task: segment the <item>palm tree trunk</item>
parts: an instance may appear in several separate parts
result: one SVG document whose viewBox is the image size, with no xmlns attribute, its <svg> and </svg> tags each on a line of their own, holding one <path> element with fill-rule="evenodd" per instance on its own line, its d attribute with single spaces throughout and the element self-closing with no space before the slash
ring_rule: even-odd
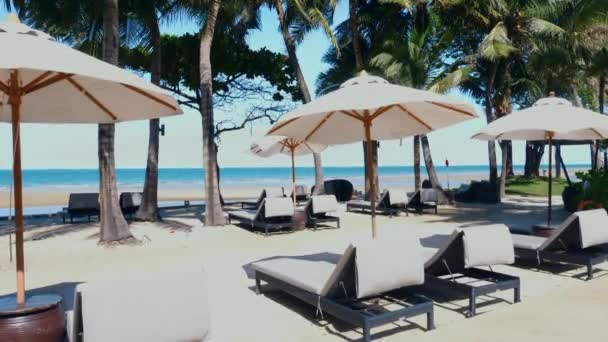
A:
<svg viewBox="0 0 608 342">
<path fill-rule="evenodd" d="M 132 238 L 128 225 L 121 211 L 118 200 L 118 193 L 116 181 L 115 168 L 114 140 L 115 128 L 114 124 L 100 124 L 98 127 L 98 151 L 100 183 L 100 243 L 104 243 Z M 118 65 L 119 38 L 118 26 L 118 0 L 104 0 L 103 19 L 104 34 L 103 43 L 103 60 L 111 64 Z"/>
<path fill-rule="evenodd" d="M 540 166 L 545 149 L 545 145 L 542 143 L 535 143 L 528 141 L 526 144 L 526 157 L 524 171 L 524 177 L 538 177 L 540 174 Z"/>
<path fill-rule="evenodd" d="M 434 168 L 434 164 L 432 158 L 430 146 L 427 135 L 420 135 L 421 141 L 422 149 L 428 176 L 433 188 L 442 189 L 441 183 Z"/>
<path fill-rule="evenodd" d="M 555 166 L 554 177 L 557 179 L 561 178 L 561 166 L 560 162 L 561 158 L 561 145 L 559 144 L 555 144 L 555 156 L 554 161 L 555 159 Z"/>
<path fill-rule="evenodd" d="M 605 111 L 604 108 L 605 104 L 606 84 L 606 78 L 603 74 L 599 78 L 599 94 L 598 98 L 599 106 L 599 112 L 603 115 Z M 604 169 L 608 171 L 608 150 L 604 149 Z"/>
<path fill-rule="evenodd" d="M 217 18 L 221 4 L 221 0 L 211 0 L 210 2 L 206 20 L 200 40 L 200 59 L 199 63 L 200 81 L 201 104 L 200 106 L 202 118 L 203 160 L 205 175 L 205 188 L 206 206 L 205 225 L 210 226 L 220 226 L 225 224 L 225 219 L 223 213 L 219 192 L 219 185 L 217 169 L 217 152 L 215 146 L 213 101 L 211 51 Z"/>
<path fill-rule="evenodd" d="M 421 136 L 418 135 L 414 136 L 414 163 L 415 185 L 415 190 L 418 191 L 421 187 L 421 179 L 420 158 L 420 137 Z"/>
<path fill-rule="evenodd" d="M 508 146 L 507 141 L 500 141 L 502 160 L 502 166 L 499 187 L 499 191 L 498 202 L 500 202 L 506 193 L 506 180 L 508 172 Z"/>
<path fill-rule="evenodd" d="M 598 155 L 596 151 L 596 144 L 597 143 L 593 142 L 590 145 L 590 153 L 591 165 L 592 169 L 597 169 L 600 164 L 597 159 Z M 574 105 L 578 107 L 583 107 L 583 105 L 579 96 L 578 91 L 576 84 L 572 83 L 570 85 L 571 98 L 572 97 Z"/>
<path fill-rule="evenodd" d="M 495 117 L 493 112 L 493 108 L 492 93 L 496 76 L 498 66 L 496 63 L 492 63 L 488 76 L 485 94 L 485 111 L 488 124 L 494 121 Z M 490 183 L 494 185 L 494 186 L 498 186 L 497 182 L 498 178 L 497 164 L 496 155 L 496 147 L 494 141 L 488 141 L 488 145 L 489 167 L 490 171 L 489 178 Z"/>
<path fill-rule="evenodd" d="M 160 123 L 159 119 L 151 119 L 149 122 L 149 137 L 147 162 L 143 192 L 141 205 L 134 217 L 138 220 L 155 222 L 161 220 L 158 207 L 158 171 L 159 149 L 159 139 Z M 151 33 L 151 39 L 153 47 L 152 56 L 152 60 L 150 68 L 151 80 L 153 84 L 159 85 L 161 78 L 161 35 L 158 20 L 155 18 L 149 22 L 149 26 Z"/>
<path fill-rule="evenodd" d="M 297 56 L 295 44 L 290 34 L 283 7 L 281 0 L 275 0 L 275 7 L 279 21 L 281 32 L 288 55 L 289 62 L 294 72 L 300 90 L 302 94 L 303 102 L 308 104 L 312 100 L 309 89 L 306 82 Z M 315 168 L 315 194 L 324 194 L 324 185 L 321 154 L 314 152 L 313 157 Z"/>
<path fill-rule="evenodd" d="M 356 71 L 357 73 L 363 71 L 365 67 L 363 55 L 360 43 L 360 38 L 358 29 L 357 8 L 357 4 L 356 0 L 349 0 L 349 25 L 355 60 Z M 372 157 L 372 166 L 376 172 L 374 174 L 375 193 L 378 194 L 379 184 L 378 179 L 378 161 L 377 157 L 378 153 L 378 141 L 371 141 Z M 369 164 L 367 158 L 367 142 L 362 142 L 365 170 L 365 192 L 367 197 L 370 192 L 370 181 L 368 178 L 369 173 L 368 166 Z"/>
</svg>

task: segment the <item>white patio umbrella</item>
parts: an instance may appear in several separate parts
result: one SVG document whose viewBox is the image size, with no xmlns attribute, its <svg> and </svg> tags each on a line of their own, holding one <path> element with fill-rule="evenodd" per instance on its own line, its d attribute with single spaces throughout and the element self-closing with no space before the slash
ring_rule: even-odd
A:
<svg viewBox="0 0 608 342">
<path fill-rule="evenodd" d="M 474 139 L 487 140 L 516 140 L 547 141 L 549 145 L 549 190 L 547 223 L 551 225 L 551 211 L 552 203 L 551 199 L 552 185 L 552 146 L 554 140 L 595 140 L 608 138 L 608 117 L 584 108 L 574 106 L 566 99 L 552 96 L 540 99 L 530 107 L 503 117 L 494 121 L 473 136 Z"/>
<path fill-rule="evenodd" d="M 123 121 L 155 118 L 183 113 L 171 94 L 129 72 L 68 47 L 57 42 L 47 34 L 29 27 L 20 23 L 16 16 L 9 14 L 0 25 L 0 46 L 2 50 L 0 54 L 0 121 L 12 123 L 13 147 L 13 171 L 14 183 L 17 286 L 17 305 L 22 306 L 25 301 L 25 285 L 23 239 L 23 213 L 20 134 L 20 122 L 37 123 L 114 123 Z"/>
<path fill-rule="evenodd" d="M 296 184 L 295 161 L 295 156 L 322 152 L 328 146 L 305 142 L 290 138 L 279 136 L 265 136 L 258 139 L 253 143 L 251 143 L 250 152 L 258 156 L 266 158 L 278 154 L 290 155 L 292 168 L 292 194 L 294 206 L 296 202 Z"/>
<path fill-rule="evenodd" d="M 394 139 L 426 133 L 473 118 L 477 116 L 472 107 L 453 97 L 391 84 L 382 78 L 368 75 L 363 71 L 360 76 L 351 79 L 343 83 L 340 88 L 287 114 L 269 130 L 268 135 L 278 135 L 290 137 L 301 141 L 328 145 L 353 143 L 359 141 L 367 141 L 367 160 L 371 163 L 371 140 Z M 372 235 L 376 237 L 375 210 L 375 190 L 373 170 L 370 164 L 368 168 L 371 188 L 370 198 L 371 204 Z"/>
</svg>

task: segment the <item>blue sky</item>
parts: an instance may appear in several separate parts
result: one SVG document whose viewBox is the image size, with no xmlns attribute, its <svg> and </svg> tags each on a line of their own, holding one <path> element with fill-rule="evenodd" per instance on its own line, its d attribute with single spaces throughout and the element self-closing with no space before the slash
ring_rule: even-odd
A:
<svg viewBox="0 0 608 342">
<path fill-rule="evenodd" d="M 57 125 L 23 124 L 22 129 L 22 151 L 23 167 L 27 169 L 76 168 L 97 168 L 97 125 Z M 184 108 L 185 115 L 160 120 L 166 125 L 166 135 L 161 138 L 159 167 L 202 167 L 201 126 L 200 113 Z M 452 165 L 487 164 L 487 146 L 485 142 L 469 139 L 475 132 L 485 126 L 485 119 L 476 119 L 462 124 L 429 134 L 429 139 L 435 161 L 441 164 L 447 157 Z M 259 125 L 251 133 L 249 129 L 223 135 L 218 159 L 222 167 L 255 166 L 289 166 L 289 158 L 281 156 L 261 160 L 247 152 L 248 147 L 255 137 L 261 135 L 267 127 Z M 116 167 L 121 168 L 145 168 L 148 134 L 148 122 L 125 122 L 116 126 Z M 330 43 L 322 32 L 312 32 L 298 48 L 298 55 L 309 87 L 313 90 L 317 75 L 327 67 L 320 60 Z M 261 30 L 251 32 L 247 42 L 255 49 L 264 47 L 277 52 L 285 52 L 274 11 L 264 9 Z M 401 141 L 382 141 L 379 153 L 379 165 L 411 165 L 413 161 L 412 138 Z M 347 145 L 333 146 L 322 153 L 324 166 L 340 166 L 363 165 L 361 143 Z M 11 140 L 10 125 L 0 123 L 0 157 L 0 169 L 11 169 Z M 589 147 L 565 147 L 563 151 L 565 163 L 589 163 Z M 524 143 L 514 142 L 514 163 L 523 164 L 525 160 Z M 185 25 L 174 25 L 170 27 L 163 27 L 163 31 L 176 33 L 196 31 L 196 27 Z M 334 23 L 339 23 L 347 17 L 346 2 L 339 2 Z M 298 166 L 312 166 L 312 156 L 304 156 L 297 159 Z M 454 94 L 473 104 L 471 99 L 456 93 Z M 475 105 L 479 115 L 483 114 L 482 108 Z M 0 21 L 5 16 L 4 11 L 0 10 Z"/>
</svg>

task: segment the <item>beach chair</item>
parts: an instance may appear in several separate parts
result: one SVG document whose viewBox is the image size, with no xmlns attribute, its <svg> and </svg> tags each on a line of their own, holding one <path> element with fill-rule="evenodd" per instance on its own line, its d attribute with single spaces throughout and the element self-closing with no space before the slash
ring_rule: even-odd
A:
<svg viewBox="0 0 608 342">
<path fill-rule="evenodd" d="M 252 264 L 258 295 L 266 287 L 284 292 L 316 308 L 317 317 L 324 319 L 326 314 L 363 330 L 364 341 L 371 341 L 371 329 L 419 315 L 427 315 L 427 330 L 434 329 L 433 303 L 428 299 L 406 290 L 410 287 L 424 283 L 423 261 L 419 242 L 413 239 L 408 242 L 383 239 L 375 239 L 356 245 L 350 244 L 342 255 L 324 253 L 301 256 L 279 257 L 256 262 Z M 263 280 L 268 286 L 260 286 Z M 271 319 L 268 327 L 272 327 Z"/>
<path fill-rule="evenodd" d="M 431 188 L 423 188 L 409 195 L 409 199 L 406 206 L 406 212 L 412 209 L 421 214 L 424 210 L 429 209 L 433 210 L 436 215 L 438 212 L 438 208 L 439 196 L 438 192 L 439 190 Z"/>
<path fill-rule="evenodd" d="M 92 217 L 96 216 L 99 220 L 99 193 L 73 193 L 69 195 L 68 207 L 63 209 L 63 213 L 62 217 L 63 223 L 66 223 L 66 218 L 69 217 L 70 223 L 73 223 L 74 218 L 82 217 L 86 217 L 90 223 Z"/>
<path fill-rule="evenodd" d="M 339 205 L 334 195 L 312 195 L 305 206 L 305 210 L 307 217 L 307 223 L 316 229 L 319 224 L 330 223 L 335 222 L 337 226 L 336 228 L 340 228 L 340 217 L 336 216 L 328 215 L 328 213 L 336 213 L 339 209 Z"/>
<path fill-rule="evenodd" d="M 121 274 L 120 281 L 106 280 L 80 284 L 76 287 L 73 312 L 68 313 L 72 316 L 68 321 L 68 334 L 70 342 L 144 341 L 148 342 L 191 341 L 203 342 L 210 340 L 210 315 L 204 273 L 190 270 L 175 270 L 159 271 L 133 274 Z"/>
<path fill-rule="evenodd" d="M 246 209 L 250 209 L 252 208 L 257 209 L 265 198 L 278 198 L 285 197 L 284 190 L 281 186 L 280 188 L 266 188 L 262 190 L 262 191 L 256 200 L 247 200 L 241 201 L 241 208 Z"/>
<path fill-rule="evenodd" d="M 539 265 L 543 263 L 563 263 L 587 267 L 587 280 L 593 279 L 593 266 L 608 260 L 608 216 L 604 209 L 591 210 L 573 213 L 564 221 L 560 225 L 550 237 L 541 237 L 518 234 L 512 234 L 516 258 L 520 260 L 535 260 Z"/>
<path fill-rule="evenodd" d="M 295 196 L 296 194 L 296 203 L 300 203 L 308 201 L 310 197 L 310 192 L 308 186 L 304 185 L 296 185 Z M 293 198 L 293 192 L 290 196 L 290 198 Z"/>
<path fill-rule="evenodd" d="M 268 235 L 270 231 L 275 230 L 292 227 L 292 218 L 294 211 L 292 199 L 286 197 L 280 198 L 273 198 L 269 197 L 264 199 L 263 198 L 261 205 L 255 210 L 240 210 L 228 212 L 228 223 L 231 224 L 233 220 L 243 224 L 249 225 L 251 229 L 259 228 L 263 230 L 265 235 Z"/>
<path fill-rule="evenodd" d="M 141 204 L 143 193 L 141 192 L 124 192 L 120 194 L 119 201 L 120 206 L 124 216 L 132 216 L 136 213 L 139 208 Z"/>
<path fill-rule="evenodd" d="M 389 191 L 384 191 L 378 198 L 376 202 L 376 213 L 386 214 L 390 216 L 397 215 L 401 212 L 401 208 L 391 206 L 390 201 L 389 195 Z M 352 200 L 347 202 L 346 208 L 347 212 L 354 212 L 367 213 L 371 212 L 371 202 L 364 200 Z"/>
<path fill-rule="evenodd" d="M 444 293 L 451 293 L 468 296 L 469 304 L 465 317 L 471 317 L 476 315 L 476 301 L 478 297 L 504 290 L 514 290 L 514 303 L 520 302 L 520 281 L 519 277 L 504 274 L 493 271 L 492 266 L 504 264 L 512 264 L 514 260 L 514 251 L 509 231 L 505 225 L 494 225 L 490 226 L 478 226 L 456 231 L 440 242 L 432 241 L 435 237 L 421 239 L 421 243 L 425 248 L 427 259 L 425 266 L 425 272 L 426 278 L 424 287 L 438 290 Z M 488 266 L 489 270 L 479 268 Z"/>
</svg>

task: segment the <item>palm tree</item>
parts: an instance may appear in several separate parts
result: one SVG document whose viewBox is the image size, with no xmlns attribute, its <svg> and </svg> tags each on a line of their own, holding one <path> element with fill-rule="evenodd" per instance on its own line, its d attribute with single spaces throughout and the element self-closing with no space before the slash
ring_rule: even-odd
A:
<svg viewBox="0 0 608 342">
<path fill-rule="evenodd" d="M 114 124 L 98 124 L 98 136 L 99 144 L 98 148 L 99 162 L 100 186 L 100 242 L 104 243 L 134 238 L 131 234 L 127 223 L 121 211 L 118 201 L 118 194 L 115 171 L 114 148 L 114 138 L 115 128 Z M 118 65 L 119 37 L 119 13 L 118 0 L 104 0 L 103 13 L 103 29 L 104 33 L 103 42 L 103 60 L 114 65 Z"/>
<path fill-rule="evenodd" d="M 289 63 L 293 70 L 299 88 L 302 95 L 302 100 L 305 104 L 311 102 L 312 98 L 304 77 L 296 52 L 296 41 L 302 41 L 305 34 L 314 28 L 321 26 L 333 42 L 335 42 L 330 26 L 331 21 L 333 14 L 333 9 L 332 4 L 311 2 L 303 3 L 298 0 L 287 0 L 287 10 L 294 6 L 296 10 L 290 15 L 285 11 L 283 1 L 279 0 L 275 0 L 268 5 L 275 8 L 279 21 L 279 25 L 286 49 Z M 313 153 L 313 157 L 315 168 L 315 194 L 320 194 L 324 193 L 324 186 L 321 154 L 317 153 Z M 294 26 L 296 39 L 295 40 L 289 28 Z M 323 6 L 322 10 L 317 6 Z"/>
</svg>

